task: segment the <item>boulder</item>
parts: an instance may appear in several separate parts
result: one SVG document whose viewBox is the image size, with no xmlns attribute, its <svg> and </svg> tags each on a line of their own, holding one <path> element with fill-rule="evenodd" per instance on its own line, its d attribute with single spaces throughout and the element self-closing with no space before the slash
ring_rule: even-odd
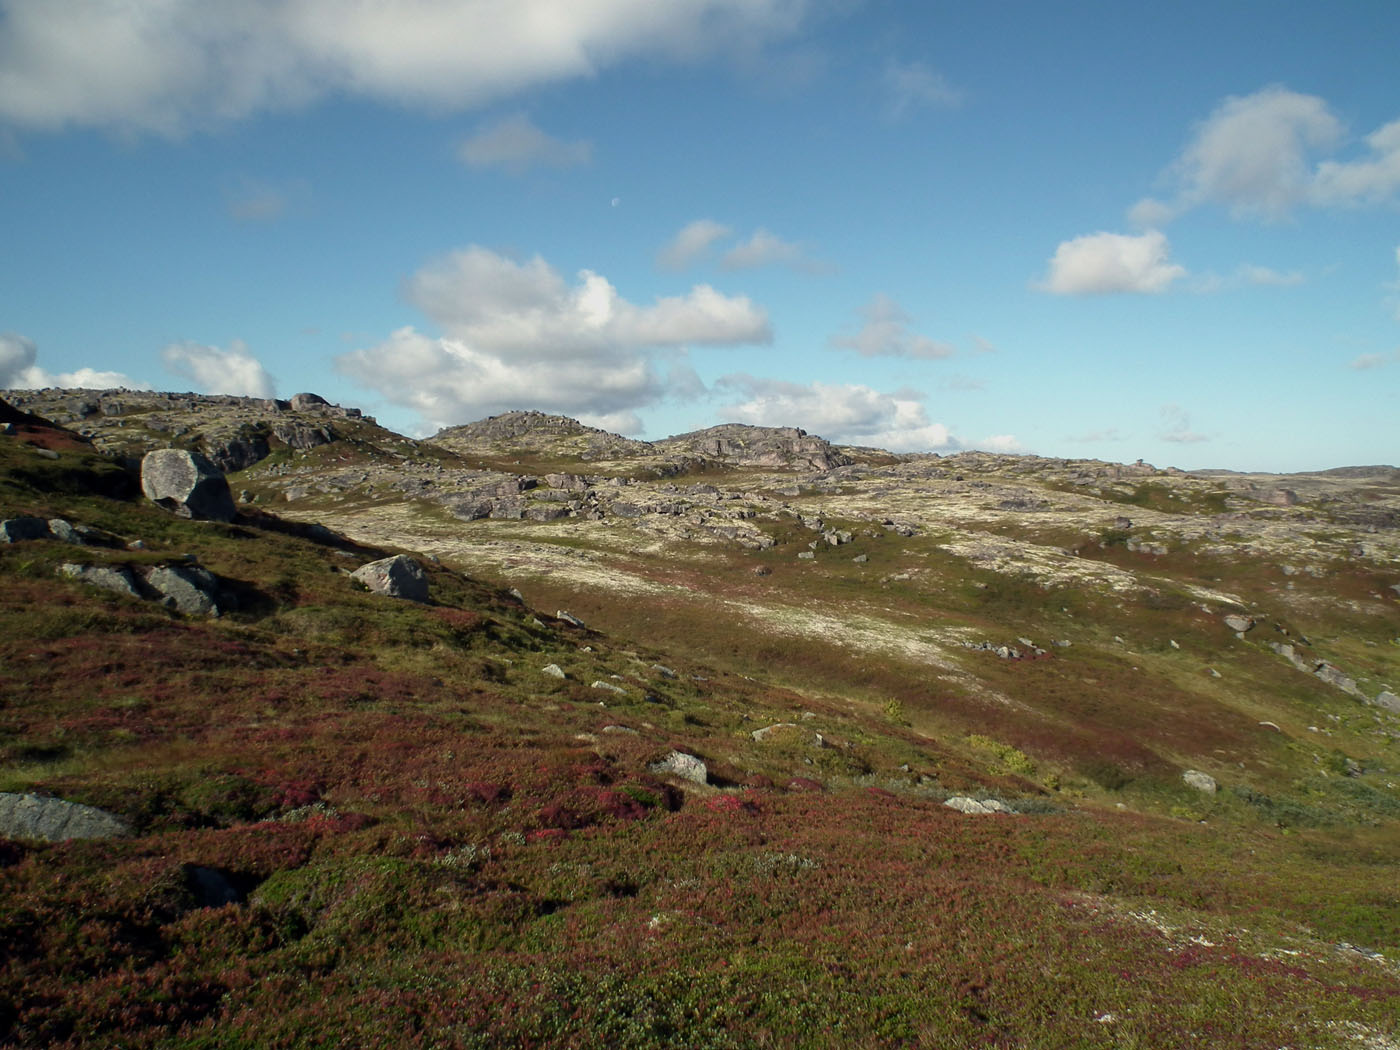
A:
<svg viewBox="0 0 1400 1050">
<path fill-rule="evenodd" d="M 541 669 L 541 673 L 547 676 L 563 679 L 567 677 L 566 672 L 555 663 L 551 663 L 546 665 Z"/>
<path fill-rule="evenodd" d="M 1313 674 L 1323 681 L 1357 698 L 1366 699 L 1354 680 L 1334 665 L 1322 660 L 1314 667 Z"/>
<path fill-rule="evenodd" d="M 429 591 L 427 575 L 421 566 L 414 560 L 404 555 L 397 555 L 366 564 L 353 572 L 353 577 L 377 594 L 421 602 L 428 601 Z"/>
<path fill-rule="evenodd" d="M 610 682 L 603 680 L 596 680 L 592 683 L 591 688 L 610 692 L 617 694 L 625 694 L 626 690 L 622 687 Z"/>
<path fill-rule="evenodd" d="M 221 589 L 217 578 L 205 569 L 191 565 L 155 567 L 144 576 L 146 584 L 159 595 L 161 604 L 187 615 L 218 615 Z"/>
<path fill-rule="evenodd" d="M 85 565 L 66 562 L 58 567 L 57 574 L 93 586 L 138 598 L 142 596 L 136 580 L 130 569 L 124 566 Z"/>
<path fill-rule="evenodd" d="M 328 401 L 319 395 L 307 391 L 293 395 L 290 401 L 290 408 L 295 411 L 303 411 L 330 405 Z"/>
<path fill-rule="evenodd" d="M 49 522 L 45 518 L 25 516 L 0 521 L 0 542 L 8 543 L 51 538 Z"/>
<path fill-rule="evenodd" d="M 81 546 L 85 541 L 79 530 L 63 518 L 51 518 L 47 523 L 50 536 L 57 540 Z"/>
<path fill-rule="evenodd" d="M 1224 617 L 1225 624 L 1232 630 L 1238 633 L 1242 634 L 1252 629 L 1255 625 L 1255 621 L 1250 617 L 1231 614 Z"/>
<path fill-rule="evenodd" d="M 558 610 L 556 613 L 556 618 L 577 628 L 585 628 L 585 623 L 566 610 Z"/>
<path fill-rule="evenodd" d="M 11 838 L 56 841 L 115 837 L 130 834 L 130 828 L 121 818 L 100 809 L 63 800 L 30 794 L 0 793 L 0 835 Z"/>
<path fill-rule="evenodd" d="M 142 462 L 141 475 L 143 493 L 154 503 L 183 517 L 228 522 L 236 516 L 236 508 L 225 476 L 210 460 L 198 453 L 177 449 L 158 449 L 147 454 Z"/>
<path fill-rule="evenodd" d="M 649 765 L 649 771 L 662 775 L 672 775 L 699 784 L 705 784 L 708 780 L 708 771 L 704 762 L 695 756 L 686 753 L 673 750 L 662 759 Z"/>
<path fill-rule="evenodd" d="M 1394 693 L 1387 690 L 1380 693 L 1374 700 L 1374 704 L 1382 708 L 1396 713 L 1400 713 L 1400 697 Z"/>
<path fill-rule="evenodd" d="M 1215 779 L 1206 773 L 1195 770 L 1188 770 L 1182 773 L 1182 780 L 1189 786 L 1206 794 L 1215 794 L 1219 788 Z"/>
</svg>

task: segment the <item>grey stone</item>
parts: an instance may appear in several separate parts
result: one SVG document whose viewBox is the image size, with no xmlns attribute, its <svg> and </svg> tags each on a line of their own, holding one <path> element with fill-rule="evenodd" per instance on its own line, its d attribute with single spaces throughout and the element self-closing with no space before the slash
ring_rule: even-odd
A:
<svg viewBox="0 0 1400 1050">
<path fill-rule="evenodd" d="M 610 682 L 603 680 L 595 680 L 592 684 L 591 688 L 607 691 L 618 694 L 625 694 L 626 690 L 622 687 Z"/>
<path fill-rule="evenodd" d="M 51 537 L 49 522 L 43 518 L 25 516 L 0 521 L 0 542 L 11 543 L 29 540 L 47 539 Z"/>
<path fill-rule="evenodd" d="M 995 799 L 978 800 L 964 796 L 954 796 L 945 800 L 944 805 L 965 814 L 1013 814 L 1014 810 L 1005 804 Z"/>
<path fill-rule="evenodd" d="M 1291 644 L 1275 642 L 1268 642 L 1270 648 L 1293 664 L 1294 668 L 1311 673 L 1313 667 L 1306 661 L 1301 658 Z"/>
<path fill-rule="evenodd" d="M 661 677 L 668 679 L 676 679 L 676 672 L 672 669 L 666 666 L 659 664 L 653 664 L 651 669 L 658 673 Z"/>
<path fill-rule="evenodd" d="M 797 554 L 799 559 L 811 560 L 815 559 L 815 553 L 811 551 L 802 551 Z"/>
<path fill-rule="evenodd" d="M 290 401 L 290 407 L 296 411 L 303 411 L 329 405 L 328 401 L 319 395 L 307 391 L 293 395 Z"/>
<path fill-rule="evenodd" d="M 1377 706 L 1396 713 L 1400 713 L 1400 697 L 1394 693 L 1387 690 L 1382 692 L 1375 698 L 1374 703 Z"/>
<path fill-rule="evenodd" d="M 632 728 L 615 724 L 602 727 L 601 732 L 610 734 L 619 735 L 640 736 L 639 732 Z"/>
<path fill-rule="evenodd" d="M 708 771 L 704 762 L 696 756 L 673 750 L 662 759 L 649 765 L 650 772 L 665 775 L 673 775 L 698 784 L 705 784 L 708 780 Z"/>
<path fill-rule="evenodd" d="M 84 543 L 84 538 L 78 529 L 62 518 L 52 518 L 47 522 L 50 535 L 55 539 L 80 546 Z"/>
<path fill-rule="evenodd" d="M 59 566 L 57 570 L 58 574 L 93 586 L 138 598 L 142 596 L 135 578 L 130 569 L 124 566 L 106 566 L 66 563 Z"/>
<path fill-rule="evenodd" d="M 1354 680 L 1332 664 L 1322 661 L 1317 664 L 1313 670 L 1313 674 L 1323 681 L 1357 698 L 1366 699 Z"/>
<path fill-rule="evenodd" d="M 1182 773 L 1182 780 L 1189 786 L 1206 794 L 1215 794 L 1219 788 L 1215 779 L 1206 773 L 1195 770 L 1188 770 Z"/>
<path fill-rule="evenodd" d="M 417 561 L 404 555 L 397 555 L 360 566 L 351 575 L 376 594 L 420 602 L 428 601 L 429 588 L 427 575 Z"/>
<path fill-rule="evenodd" d="M 124 820 L 103 810 L 55 798 L 48 798 L 32 794 L 2 793 L 0 797 L 0 834 L 11 838 L 56 841 L 115 837 L 130 834 L 130 828 Z"/>
<path fill-rule="evenodd" d="M 566 673 L 556 663 L 551 663 L 546 665 L 541 669 L 541 673 L 547 676 L 563 679 L 567 677 Z"/>
<path fill-rule="evenodd" d="M 803 728 L 795 723 L 780 723 L 750 732 L 751 737 L 755 742 L 764 743 L 775 737 L 787 736 L 813 747 L 821 747 L 825 744 L 822 735 Z"/>
<path fill-rule="evenodd" d="M 159 594 L 162 605 L 188 615 L 218 615 L 220 588 L 217 578 L 211 573 L 197 566 L 184 565 L 158 567 L 149 571 L 145 578 L 147 585 Z"/>
<path fill-rule="evenodd" d="M 1250 617 L 1231 614 L 1224 617 L 1225 624 L 1232 630 L 1238 633 L 1244 633 L 1252 629 L 1255 625 L 1255 621 Z"/>
<path fill-rule="evenodd" d="M 197 453 L 178 449 L 158 449 L 147 454 L 142 462 L 141 476 L 143 493 L 156 504 L 181 516 L 202 520 L 232 521 L 236 515 L 236 508 L 226 479 L 221 471 L 207 458 Z"/>
<path fill-rule="evenodd" d="M 566 610 L 558 610 L 556 613 L 556 618 L 575 627 L 582 629 L 586 626 L 582 621 Z"/>
</svg>

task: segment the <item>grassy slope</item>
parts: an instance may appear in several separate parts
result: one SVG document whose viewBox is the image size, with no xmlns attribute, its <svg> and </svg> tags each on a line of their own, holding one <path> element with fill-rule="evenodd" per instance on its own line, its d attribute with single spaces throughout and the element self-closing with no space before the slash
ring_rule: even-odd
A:
<svg viewBox="0 0 1400 1050">
<path fill-rule="evenodd" d="M 55 463 L 0 437 L 0 514 L 58 514 L 147 544 L 141 553 L 34 542 L 0 548 L 0 790 L 40 790 L 122 812 L 137 828 L 131 839 L 40 845 L 0 841 L 0 1041 L 23 1046 L 334 1046 L 532 1046 L 1352 1046 L 1399 1033 L 1394 1018 L 1400 970 L 1337 943 L 1400 956 L 1400 823 L 1373 779 L 1313 773 L 1320 750 L 1297 723 L 1336 713 L 1334 769 L 1374 738 L 1346 728 L 1355 706 L 1319 712 L 1315 691 L 1288 694 L 1286 667 L 1176 607 L 1132 612 L 1151 621 L 1125 651 L 1080 643 L 1054 661 L 1010 663 L 971 653 L 979 679 L 1018 702 L 1006 710 L 895 658 L 858 658 L 831 644 L 776 644 L 730 619 L 622 602 L 537 580 L 528 589 L 539 608 L 571 608 L 610 633 L 582 632 L 522 606 L 497 588 L 430 565 L 434 604 L 420 607 L 366 595 L 343 572 L 379 552 L 310 538 L 270 517 L 227 526 L 178 521 L 142 504 L 88 494 L 112 468 L 72 450 Z M 62 560 L 149 562 L 189 554 L 242 590 L 243 610 L 206 622 L 57 580 Z M 944 593 L 939 607 L 1005 641 L 1061 625 L 1042 594 L 1003 585 Z M 1179 652 L 1147 646 L 1166 626 L 1236 679 L 1281 691 L 1276 705 L 1230 715 L 1231 690 L 1175 666 Z M 1179 787 L 1174 760 L 1218 749 L 1249 764 L 1249 790 L 1205 799 Z M 672 746 L 704 756 L 721 787 L 676 787 L 646 770 Z M 939 804 L 953 790 L 1020 798 L 1024 816 L 973 819 Z M 749 730 L 783 720 L 821 730 L 831 747 L 753 743 Z M 841 601 L 848 562 L 795 584 L 794 599 Z M 217 868 L 246 900 L 214 907 L 199 894 L 195 868 Z M 737 587 L 755 585 L 752 555 L 705 569 Z M 1258 717 L 1290 718 L 1287 737 L 1257 730 Z M 930 607 L 926 591 L 909 590 L 910 615 Z M 622 684 L 626 697 L 589 687 L 598 678 Z M 564 682 L 538 673 L 550 661 L 569 671 Z"/>
</svg>

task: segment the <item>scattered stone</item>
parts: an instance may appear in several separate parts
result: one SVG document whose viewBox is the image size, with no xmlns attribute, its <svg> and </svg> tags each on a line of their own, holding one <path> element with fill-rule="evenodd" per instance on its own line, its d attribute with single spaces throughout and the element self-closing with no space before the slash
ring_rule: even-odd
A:
<svg viewBox="0 0 1400 1050">
<path fill-rule="evenodd" d="M 1173 639 L 1169 639 L 1169 643 L 1170 647 L 1174 650 L 1180 650 L 1180 645 Z"/>
<path fill-rule="evenodd" d="M 662 677 L 668 679 L 676 679 L 676 672 L 670 668 L 660 664 L 652 664 L 652 670 L 656 672 Z"/>
<path fill-rule="evenodd" d="M 797 557 L 800 559 L 811 560 L 815 559 L 815 553 L 812 551 L 803 551 L 798 553 Z"/>
<path fill-rule="evenodd" d="M 142 461 L 141 476 L 143 493 L 154 503 L 182 517 L 227 522 L 236 517 L 236 508 L 225 476 L 210 460 L 198 453 L 177 449 L 158 449 L 147 454 Z"/>
<path fill-rule="evenodd" d="M 867 563 L 869 559 L 867 554 L 861 554 L 856 556 L 852 559 L 854 563 L 861 564 Z"/>
<path fill-rule="evenodd" d="M 556 613 L 556 618 L 577 628 L 584 629 L 585 625 L 584 622 L 566 610 L 558 610 Z"/>
<path fill-rule="evenodd" d="M 566 673 L 556 663 L 551 663 L 546 665 L 541 669 L 541 673 L 547 676 L 563 679 L 567 677 Z"/>
<path fill-rule="evenodd" d="M 1395 713 L 1400 713 L 1400 697 L 1394 693 L 1387 690 L 1380 693 L 1374 700 L 1375 705 Z"/>
<path fill-rule="evenodd" d="M 138 598 L 142 596 L 136 580 L 130 569 L 124 566 L 106 566 L 66 563 L 59 566 L 57 570 L 58 574 L 93 586 Z"/>
<path fill-rule="evenodd" d="M 1269 728 L 1276 732 L 1282 733 L 1281 727 L 1272 721 L 1260 721 L 1258 724 L 1262 727 Z"/>
<path fill-rule="evenodd" d="M 220 587 L 217 578 L 205 569 L 190 565 L 158 567 L 150 570 L 145 577 L 146 584 L 160 596 L 161 604 L 187 615 L 219 615 Z"/>
<path fill-rule="evenodd" d="M 1239 634 L 1243 634 L 1251 629 L 1256 625 L 1256 621 L 1250 617 L 1231 614 L 1227 615 L 1223 618 L 1227 627 Z"/>
<path fill-rule="evenodd" d="M 1325 661 L 1321 661 L 1313 668 L 1313 674 L 1323 681 L 1353 696 L 1364 700 L 1365 698 L 1355 681 L 1335 666 Z"/>
<path fill-rule="evenodd" d="M 427 575 L 423 569 L 415 560 L 404 555 L 397 555 L 363 565 L 352 573 L 353 577 L 377 594 L 421 602 L 428 601 L 429 589 Z"/>
<path fill-rule="evenodd" d="M 1272 642 L 1267 643 L 1271 649 L 1289 661 L 1296 669 L 1311 673 L 1313 667 L 1299 656 L 1291 644 Z"/>
<path fill-rule="evenodd" d="M 695 756 L 682 752 L 673 750 L 662 759 L 649 765 L 649 770 L 654 773 L 664 775 L 673 775 L 698 784 L 705 784 L 708 780 L 708 771 L 704 762 Z"/>
<path fill-rule="evenodd" d="M 1213 668 L 1207 668 L 1206 670 L 1209 675 L 1214 678 L 1218 679 L 1223 677 L 1219 671 Z"/>
<path fill-rule="evenodd" d="M 944 800 L 944 805 L 965 814 L 1013 814 L 1015 810 L 996 799 L 977 800 L 966 796 L 955 796 Z"/>
<path fill-rule="evenodd" d="M 812 747 L 820 748 L 826 746 L 822 734 L 807 730 L 795 723 L 779 723 L 750 732 L 751 737 L 755 742 L 764 743 L 775 737 L 786 737 L 795 739 Z"/>
<path fill-rule="evenodd" d="M 1182 773 L 1182 780 L 1189 786 L 1206 794 L 1215 794 L 1218 789 L 1217 781 L 1209 775 L 1203 772 L 1195 770 L 1188 770 Z"/>
<path fill-rule="evenodd" d="M 118 837 L 129 834 L 131 829 L 121 818 L 98 808 L 32 794 L 2 793 L 0 797 L 0 835 L 11 838 L 56 841 Z"/>
<path fill-rule="evenodd" d="M 613 683 L 602 680 L 597 680 L 592 683 L 591 688 L 607 691 L 617 694 L 626 694 L 626 689 Z"/>
<path fill-rule="evenodd" d="M 640 736 L 639 732 L 635 729 L 626 726 L 615 724 L 603 726 L 601 732 L 610 734 L 621 735 Z"/>
</svg>

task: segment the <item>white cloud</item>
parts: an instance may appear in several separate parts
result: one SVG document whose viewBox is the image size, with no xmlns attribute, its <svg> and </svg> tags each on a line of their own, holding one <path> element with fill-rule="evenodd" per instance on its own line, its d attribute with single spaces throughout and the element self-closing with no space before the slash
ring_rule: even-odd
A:
<svg viewBox="0 0 1400 1050">
<path fill-rule="evenodd" d="M 977 441 L 969 443 L 968 448 L 996 453 L 1007 454 L 1022 454 L 1028 450 L 1014 435 L 1008 434 L 992 435 Z"/>
<path fill-rule="evenodd" d="M 240 177 L 225 187 L 224 193 L 226 210 L 231 218 L 245 223 L 273 222 L 285 216 L 296 201 L 306 197 L 310 193 L 307 185 L 302 179 L 280 185 L 247 177 Z"/>
<path fill-rule="evenodd" d="M 498 167 L 515 174 L 522 173 L 532 167 L 541 166 L 564 168 L 587 164 L 592 158 L 592 143 L 584 140 L 566 141 L 552 137 L 541 130 L 523 113 L 505 118 L 488 127 L 483 127 L 459 146 L 458 155 L 464 164 L 475 169 Z"/>
<path fill-rule="evenodd" d="M 718 241 L 731 235 L 732 230 L 727 226 L 709 219 L 699 219 L 685 225 L 658 253 L 658 264 L 666 269 L 677 270 L 685 268 L 699 259 Z"/>
<path fill-rule="evenodd" d="M 507 3 L 452 0 L 393 0 L 349 4 L 341 0 L 243 0 L 237 3 L 172 0 L 136 5 L 95 0 L 58 3 L 0 0 L 0 120 L 49 129 L 75 124 L 174 134 L 215 121 L 244 118 L 256 112 L 302 107 L 329 95 L 342 94 L 437 110 L 475 106 L 543 85 L 591 75 L 628 58 L 657 54 L 689 61 L 715 54 L 748 54 L 796 29 L 807 14 L 806 0 L 568 0 L 513 0 Z"/>
<path fill-rule="evenodd" d="M 1083 236 L 1061 243 L 1050 261 L 1047 275 L 1038 287 L 1042 290 L 1057 294 L 1159 293 L 1187 272 L 1183 267 L 1168 262 L 1169 246 L 1165 235 L 1154 229 L 1137 236 L 1104 232 Z"/>
<path fill-rule="evenodd" d="M 911 319 L 893 298 L 883 293 L 877 293 L 861 310 L 865 322 L 854 334 L 833 337 L 830 344 L 834 347 L 853 350 L 862 357 L 890 356 L 929 360 L 951 357 L 955 352 L 952 347 L 920 335 L 909 327 Z"/>
<path fill-rule="evenodd" d="M 1162 407 L 1161 414 L 1163 428 L 1157 436 L 1162 440 L 1175 443 L 1197 443 L 1211 440 L 1209 435 L 1193 431 L 1190 424 L 1190 417 L 1180 405 L 1170 404 Z"/>
<path fill-rule="evenodd" d="M 1137 225 L 1157 228 L 1183 212 L 1205 204 L 1225 205 L 1236 218 L 1281 219 L 1299 205 L 1336 206 L 1375 204 L 1393 199 L 1400 190 L 1400 119 L 1384 125 L 1364 138 L 1368 153 L 1356 160 L 1315 159 L 1318 155 L 1335 153 L 1346 140 L 1346 127 L 1321 97 L 1296 93 L 1276 84 L 1246 96 L 1228 96 L 1196 129 L 1187 145 L 1165 174 L 1165 181 L 1174 191 L 1169 202 L 1148 197 L 1130 208 L 1129 217 Z"/>
<path fill-rule="evenodd" d="M 734 392 L 742 400 L 726 405 L 725 410 L 734 421 L 765 426 L 796 426 L 836 442 L 880 447 L 892 451 L 948 451 L 963 447 L 945 425 L 929 421 L 920 394 L 914 391 L 880 392 L 860 384 L 797 383 L 733 373 L 718 380 L 715 388 Z"/>
<path fill-rule="evenodd" d="M 1366 353 L 1359 355 L 1348 364 L 1349 368 L 1356 370 L 1368 370 L 1383 367 L 1393 363 L 1400 363 L 1400 348 L 1387 353 Z"/>
<path fill-rule="evenodd" d="M 808 272 L 824 272 L 830 269 L 828 265 L 810 257 L 802 246 L 786 241 L 760 226 L 747 240 L 742 241 L 726 252 L 721 261 L 724 268 L 732 270 L 754 268 L 767 265 L 785 265 L 797 270 Z"/>
<path fill-rule="evenodd" d="M 49 388 L 82 389 L 149 389 L 149 385 L 132 379 L 122 373 L 83 367 L 64 373 L 49 373 L 37 364 L 37 347 L 33 340 L 16 333 L 0 333 L 0 389 L 38 389 Z"/>
<path fill-rule="evenodd" d="M 509 408 L 535 408 L 616 423 L 633 433 L 640 428 L 635 411 L 667 398 L 684 399 L 699 396 L 705 386 L 682 357 L 685 346 L 699 344 L 726 346 L 769 342 L 772 337 L 765 312 L 745 297 L 728 297 L 701 283 L 682 296 L 661 297 L 648 307 L 630 303 L 601 275 L 583 269 L 572 286 L 540 256 L 520 264 L 476 245 L 428 264 L 407 282 L 407 294 L 445 333 L 438 338 L 404 326 L 378 345 L 339 356 L 337 370 L 439 426 L 460 423 Z M 657 362 L 664 356 L 672 361 L 664 377 Z"/>
<path fill-rule="evenodd" d="M 1192 281 L 1192 290 L 1199 293 L 1208 294 L 1245 286 L 1280 287 L 1292 287 L 1305 283 L 1307 277 L 1299 271 L 1281 272 L 1268 267 L 1251 264 L 1241 264 L 1230 276 L 1222 276 L 1208 273 L 1199 275 Z"/>
<path fill-rule="evenodd" d="M 262 364 L 240 340 L 233 340 L 228 349 L 186 341 L 169 345 L 161 351 L 161 359 L 165 368 L 173 374 L 193 381 L 202 393 L 265 398 L 275 397 L 275 381 Z"/>
<path fill-rule="evenodd" d="M 903 63 L 892 60 L 886 64 L 883 76 L 883 84 L 887 94 L 887 116 L 893 120 L 899 120 L 918 108 L 953 108 L 962 102 L 962 94 L 951 86 L 942 75 L 921 62 Z"/>
</svg>

